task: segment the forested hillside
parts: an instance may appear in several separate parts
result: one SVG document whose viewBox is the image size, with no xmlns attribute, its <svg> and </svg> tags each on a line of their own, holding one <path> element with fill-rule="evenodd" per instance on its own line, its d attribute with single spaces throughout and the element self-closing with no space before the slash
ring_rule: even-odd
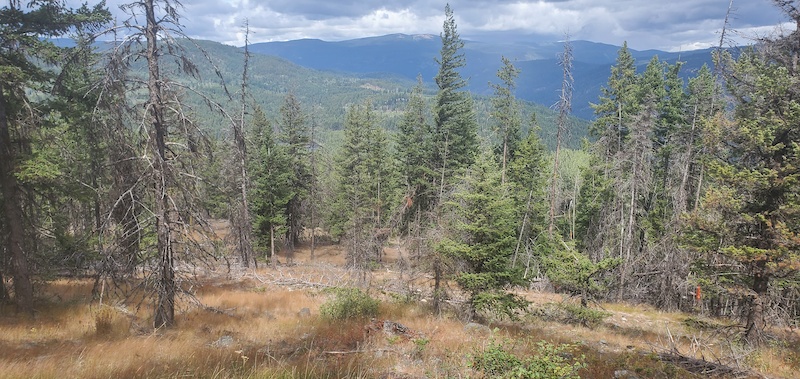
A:
<svg viewBox="0 0 800 379">
<path fill-rule="evenodd" d="M 0 232 L 0 314 L 12 322 L 34 322 L 40 309 L 60 302 L 44 296 L 46 288 L 64 278 L 91 281 L 93 305 L 114 304 L 144 312 L 148 331 L 180 330 L 181 311 L 204 305 L 194 296 L 202 277 L 216 271 L 259 273 L 291 266 L 298 251 L 307 247 L 312 264 L 321 245 L 338 247 L 353 287 L 335 289 L 343 297 L 373 292 L 373 277 L 396 272 L 404 294 L 394 293 L 431 315 L 485 323 L 520 322 L 547 312 L 530 304 L 530 288 L 559 292 L 578 300 L 566 311 L 586 327 L 602 318 L 598 303 L 623 302 L 731 321 L 727 342 L 752 349 L 790 341 L 775 337 L 775 331 L 800 322 L 800 115 L 799 32 L 768 37 L 734 57 L 722 48 L 713 51 L 713 63 L 685 77 L 683 64 L 652 59 L 641 66 L 624 43 L 592 108 L 596 119 L 590 124 L 572 117 L 576 65 L 572 43 L 565 41 L 559 58 L 560 100 L 551 110 L 519 101 L 521 69 L 508 59 L 498 60 L 488 96 L 474 96 L 462 71 L 470 65 L 451 7 L 446 5 L 433 85 L 322 73 L 218 43 L 187 39 L 180 30 L 180 10 L 173 1 L 141 0 L 127 6 L 133 17 L 124 24 L 125 33 L 110 34 L 110 15 L 103 3 L 71 10 L 59 1 L 38 1 L 24 7 L 12 1 L 0 13 L 0 145 Z M 513 370 L 562 370 L 545 377 L 577 377 L 584 364 L 541 343 L 540 355 L 563 358 L 547 364 L 506 357 L 508 368 L 475 359 L 470 367 L 489 377 L 516 377 Z M 791 19 L 800 22 L 794 2 L 774 1 Z M 76 41 L 75 46 L 56 45 L 53 39 L 68 36 Z M 95 38 L 123 36 L 98 48 Z M 370 301 L 355 299 L 357 313 Z M 391 250 L 397 254 L 390 265 L 384 255 Z"/>
</svg>

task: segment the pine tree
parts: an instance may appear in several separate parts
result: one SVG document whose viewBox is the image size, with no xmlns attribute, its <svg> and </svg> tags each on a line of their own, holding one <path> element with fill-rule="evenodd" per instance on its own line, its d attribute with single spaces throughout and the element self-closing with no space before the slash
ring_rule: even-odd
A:
<svg viewBox="0 0 800 379">
<path fill-rule="evenodd" d="M 535 265 L 534 256 L 545 253 L 540 248 L 545 229 L 547 209 L 546 192 L 548 156 L 547 150 L 538 134 L 539 130 L 534 114 L 528 134 L 524 140 L 522 140 L 509 163 L 508 172 L 508 180 L 511 187 L 516 210 L 516 218 L 521 221 L 516 235 L 517 239 L 511 265 L 517 268 L 517 264 L 525 264 L 524 278 L 532 277 L 531 267 Z"/>
<path fill-rule="evenodd" d="M 407 206 L 405 217 L 404 227 L 408 227 L 409 217 L 414 218 L 418 216 L 420 212 L 427 211 L 434 196 L 432 186 L 436 173 L 430 164 L 432 149 L 432 133 L 431 126 L 426 116 L 425 103 L 422 92 L 423 91 L 422 78 L 419 76 L 417 85 L 413 89 L 398 128 L 398 132 L 395 136 L 395 153 L 399 166 L 399 172 L 406 185 Z"/>
<path fill-rule="evenodd" d="M 635 60 L 628 49 L 626 41 L 619 51 L 615 64 L 611 69 L 608 85 L 602 88 L 598 104 L 592 104 L 596 118 L 589 130 L 590 134 L 602 141 L 606 156 L 613 156 L 617 151 L 621 150 L 628 137 L 631 117 L 639 111 L 636 96 L 638 78 L 636 72 Z"/>
<path fill-rule="evenodd" d="M 439 65 L 439 71 L 435 78 L 438 89 L 434 107 L 434 119 L 433 146 L 431 162 L 438 175 L 437 181 L 439 202 L 441 201 L 448 183 L 455 175 L 468 167 L 473 161 L 478 148 L 477 131 L 477 123 L 474 112 L 472 99 L 467 92 L 462 89 L 466 86 L 466 82 L 457 70 L 467 64 L 462 50 L 464 44 L 459 35 L 452 10 L 447 3 L 445 10 L 445 19 L 441 36 L 442 46 L 439 57 L 436 61 Z"/>
</svg>

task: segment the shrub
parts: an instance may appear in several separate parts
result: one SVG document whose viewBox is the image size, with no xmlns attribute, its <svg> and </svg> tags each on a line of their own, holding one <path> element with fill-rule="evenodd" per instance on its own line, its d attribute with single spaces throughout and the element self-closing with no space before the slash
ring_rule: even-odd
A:
<svg viewBox="0 0 800 379">
<path fill-rule="evenodd" d="M 472 368 L 483 373 L 486 377 L 516 379 L 554 379 L 558 378 L 569 379 L 579 379 L 578 371 L 586 366 L 583 362 L 583 355 L 579 359 L 567 358 L 572 356 L 568 351 L 572 349 L 572 345 L 555 345 L 541 340 L 537 345 L 535 354 L 525 359 L 521 359 L 507 350 L 503 344 L 492 342 L 484 350 L 474 357 L 471 363 Z"/>
<path fill-rule="evenodd" d="M 594 309 L 583 306 L 571 304 L 560 304 L 560 308 L 564 310 L 564 321 L 573 324 L 579 324 L 587 327 L 592 328 L 598 325 L 611 315 L 609 312 Z"/>
<path fill-rule="evenodd" d="M 325 303 L 320 308 L 320 314 L 327 319 L 338 320 L 375 317 L 378 311 L 379 301 L 371 297 L 368 293 L 356 288 L 336 288 L 331 290 L 334 294 L 333 298 Z"/>
</svg>

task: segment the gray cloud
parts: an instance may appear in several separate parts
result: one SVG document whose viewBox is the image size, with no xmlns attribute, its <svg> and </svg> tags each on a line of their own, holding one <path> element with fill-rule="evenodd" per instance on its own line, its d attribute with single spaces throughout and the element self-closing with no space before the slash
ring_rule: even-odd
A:
<svg viewBox="0 0 800 379">
<path fill-rule="evenodd" d="M 465 38 L 479 39 L 499 36 L 550 41 L 560 40 L 568 32 L 573 39 L 616 44 L 626 41 L 635 49 L 685 50 L 713 46 L 718 42 L 729 0 L 450 0 L 460 32 Z M 250 40 L 254 42 L 312 38 L 339 40 L 395 33 L 417 34 L 426 33 L 438 34 L 442 28 L 444 2 L 417 0 L 183 0 L 183 29 L 189 36 L 242 46 L 244 39 L 243 26 L 246 19 L 252 30 Z M 730 21 L 735 33 L 731 33 L 732 43 L 749 43 L 748 38 L 765 35 L 787 20 L 768 0 L 734 1 L 734 12 Z M 118 5 L 127 2 L 122 0 L 107 0 L 108 6 L 118 15 Z"/>
</svg>

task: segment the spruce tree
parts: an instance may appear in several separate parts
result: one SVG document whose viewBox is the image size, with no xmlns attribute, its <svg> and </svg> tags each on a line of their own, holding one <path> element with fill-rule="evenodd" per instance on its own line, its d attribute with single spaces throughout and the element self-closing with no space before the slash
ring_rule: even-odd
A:
<svg viewBox="0 0 800 379">
<path fill-rule="evenodd" d="M 295 246 L 299 241 L 303 227 L 304 213 L 304 203 L 308 195 L 311 183 L 310 152 L 310 142 L 309 127 L 307 123 L 307 118 L 301 107 L 299 100 L 293 93 L 289 93 L 285 98 L 284 102 L 280 109 L 280 118 L 278 122 L 279 134 L 279 140 L 286 148 L 291 161 L 291 166 L 293 171 L 292 180 L 293 195 L 288 202 L 286 209 L 286 218 L 285 241 L 288 257 L 292 256 Z"/>
<path fill-rule="evenodd" d="M 277 236 L 285 232 L 286 226 L 286 209 L 290 199 L 294 197 L 294 190 L 292 186 L 293 173 L 291 165 L 291 160 L 285 145 L 278 144 L 275 138 L 273 128 L 269 123 L 260 107 L 255 107 L 252 118 L 254 144 L 249 164 L 252 186 L 250 197 L 253 219 L 253 233 L 256 238 L 256 244 L 259 250 L 266 251 L 271 260 L 274 268 L 276 261 L 275 241 Z"/>
<path fill-rule="evenodd" d="M 483 153 L 470 171 L 464 177 L 454 195 L 454 200 L 446 204 L 452 225 L 452 231 L 436 245 L 435 251 L 464 265 L 455 274 L 455 279 L 459 286 L 470 295 L 470 309 L 475 312 L 488 312 L 507 317 L 515 317 L 515 312 L 525 307 L 527 303 L 523 299 L 507 290 L 509 286 L 524 284 L 522 269 L 512 265 L 518 226 L 516 209 L 510 193 L 510 185 L 502 183 L 499 167 L 493 155 Z"/>
<path fill-rule="evenodd" d="M 31 210 L 37 206 L 26 200 L 26 190 L 18 177 L 19 165 L 25 158 L 25 154 L 35 149 L 28 138 L 39 126 L 40 109 L 37 104 L 48 95 L 58 81 L 59 68 L 64 61 L 66 49 L 56 46 L 51 40 L 42 37 L 62 37 L 77 28 L 90 30 L 101 26 L 110 19 L 110 14 L 102 3 L 92 8 L 85 5 L 78 10 L 68 9 L 62 1 L 36 1 L 21 9 L 18 1 L 11 1 L 9 5 L 0 9 L 0 71 L 0 185 L 2 189 L 3 219 L 0 223 L 5 233 L 2 262 L 9 262 L 9 266 L 0 268 L 0 276 L 13 278 L 14 300 L 22 313 L 32 314 L 34 295 L 31 254 L 36 250 L 32 243 L 37 229 Z"/>
<path fill-rule="evenodd" d="M 398 132 L 395 136 L 395 155 L 398 162 L 399 173 L 404 181 L 406 188 L 406 207 L 402 226 L 404 230 L 408 230 L 410 221 L 415 220 L 418 224 L 421 213 L 428 210 L 434 195 L 432 186 L 436 173 L 430 163 L 432 148 L 432 130 L 426 114 L 423 92 L 422 78 L 418 78 L 418 83 L 413 89 L 398 128 Z M 420 225 L 416 225 L 417 230 Z"/>
<path fill-rule="evenodd" d="M 795 34 L 766 42 L 763 51 L 745 51 L 734 63 L 727 85 L 736 103 L 732 123 L 717 123 L 715 133 L 726 136 L 715 157 L 708 162 L 708 171 L 713 184 L 708 187 L 693 220 L 694 229 L 689 234 L 689 240 L 704 257 L 697 265 L 723 278 L 722 284 L 734 290 L 730 293 L 741 293 L 748 306 L 745 323 L 745 339 L 754 345 L 764 341 L 770 291 L 778 279 L 796 278 L 800 267 L 800 145 L 800 87 L 795 64 L 800 54 L 797 38 Z M 793 12 L 792 17 L 800 22 L 800 15 Z"/>
<path fill-rule="evenodd" d="M 445 19 L 441 36 L 442 46 L 440 52 L 440 56 L 436 61 L 439 65 L 439 71 L 435 78 L 438 89 L 434 107 L 433 149 L 431 162 L 437 174 L 436 183 L 438 187 L 438 197 L 440 201 L 443 196 L 448 184 L 455 175 L 468 167 L 474 160 L 478 148 L 477 131 L 477 123 L 473 107 L 473 102 L 468 92 L 462 89 L 466 86 L 466 81 L 462 78 L 458 70 L 466 64 L 465 56 L 461 50 L 464 44 L 459 35 L 452 9 L 448 3 L 445 9 Z"/>
<path fill-rule="evenodd" d="M 503 65 L 497 72 L 497 76 L 502 83 L 490 83 L 490 87 L 494 89 L 494 96 L 491 100 L 492 110 L 490 114 L 494 121 L 493 129 L 497 140 L 496 153 L 499 158 L 501 169 L 501 181 L 505 184 L 508 163 L 513 156 L 520 141 L 520 131 L 521 123 L 518 104 L 514 92 L 519 71 L 507 57 L 501 57 Z"/>
<path fill-rule="evenodd" d="M 376 117 L 370 101 L 360 105 L 353 106 L 347 111 L 344 129 L 345 140 L 337 160 L 337 168 L 338 186 L 336 203 L 332 210 L 331 219 L 332 234 L 343 237 L 347 243 L 349 264 L 363 273 L 367 270 L 369 262 L 376 262 L 380 260 L 384 240 L 379 232 L 385 221 L 391 192 L 389 166 L 385 164 L 388 157 L 388 140 L 383 130 L 378 127 Z"/>
</svg>

